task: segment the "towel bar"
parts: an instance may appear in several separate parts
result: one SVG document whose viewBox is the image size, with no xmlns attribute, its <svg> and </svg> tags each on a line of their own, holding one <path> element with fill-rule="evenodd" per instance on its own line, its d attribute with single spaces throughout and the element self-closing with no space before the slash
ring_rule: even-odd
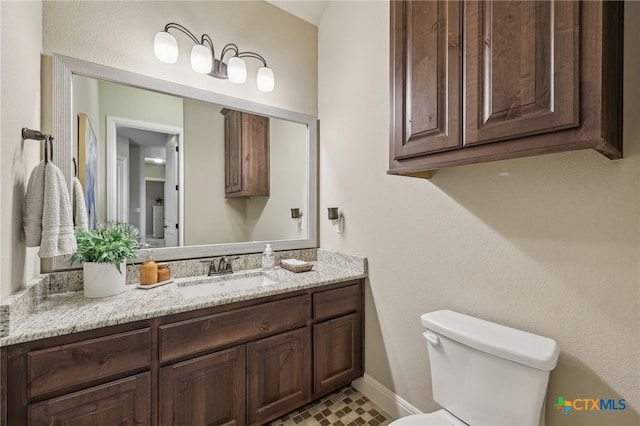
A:
<svg viewBox="0 0 640 426">
<path fill-rule="evenodd" d="M 26 128 L 22 128 L 22 139 L 27 140 L 37 140 L 41 141 L 46 139 L 48 135 L 42 133 L 42 132 L 35 130 L 30 129 L 25 127 Z"/>
<path fill-rule="evenodd" d="M 42 132 L 24 127 L 21 133 L 23 140 L 32 140 L 45 141 L 44 154 L 46 164 L 53 159 L 53 143 L 54 137 L 51 135 L 42 133 Z"/>
</svg>

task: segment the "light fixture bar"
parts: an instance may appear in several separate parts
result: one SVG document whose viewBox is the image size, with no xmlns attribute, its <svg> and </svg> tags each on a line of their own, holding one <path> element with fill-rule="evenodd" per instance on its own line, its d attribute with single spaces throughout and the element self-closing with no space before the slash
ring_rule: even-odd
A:
<svg viewBox="0 0 640 426">
<path fill-rule="evenodd" d="M 267 92 L 273 91 L 275 82 L 273 71 L 268 67 L 265 58 L 257 53 L 248 51 L 240 52 L 237 44 L 229 43 L 224 46 L 219 59 L 215 58 L 215 49 L 211 37 L 207 34 L 203 34 L 199 39 L 184 26 L 173 22 L 165 25 L 164 30 L 156 34 L 154 42 L 154 51 L 158 59 L 166 63 L 177 63 L 178 51 L 177 42 L 169 30 L 176 29 L 189 37 L 195 44 L 191 52 L 191 66 L 197 72 L 221 79 L 228 79 L 232 82 L 240 84 L 245 83 L 247 73 L 245 64 L 242 58 L 252 58 L 260 61 L 264 65 L 258 70 L 257 85 L 259 90 Z M 224 58 L 230 51 L 232 54 L 227 63 Z"/>
</svg>

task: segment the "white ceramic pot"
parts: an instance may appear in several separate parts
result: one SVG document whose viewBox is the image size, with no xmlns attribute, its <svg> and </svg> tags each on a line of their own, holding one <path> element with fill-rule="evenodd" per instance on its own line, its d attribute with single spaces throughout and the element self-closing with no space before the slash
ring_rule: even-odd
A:
<svg viewBox="0 0 640 426">
<path fill-rule="evenodd" d="M 84 282 L 84 296 L 88 298 L 97 298 L 111 296 L 121 293 L 125 290 L 126 278 L 126 263 L 124 262 L 120 265 L 122 273 L 112 264 L 108 263 L 101 263 L 83 262 Z"/>
</svg>

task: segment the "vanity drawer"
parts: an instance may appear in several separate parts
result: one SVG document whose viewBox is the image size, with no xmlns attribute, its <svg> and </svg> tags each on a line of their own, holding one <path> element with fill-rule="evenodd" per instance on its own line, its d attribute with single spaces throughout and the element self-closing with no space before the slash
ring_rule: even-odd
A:
<svg viewBox="0 0 640 426">
<path fill-rule="evenodd" d="M 248 340 L 257 337 L 304 326 L 310 318 L 310 304 L 308 295 L 303 295 L 259 305 L 201 317 L 161 326 L 159 330 L 160 342 L 160 361 L 162 362 Z"/>
<path fill-rule="evenodd" d="M 361 305 L 361 292 L 359 283 L 355 283 L 349 286 L 317 293 L 313 294 L 313 305 L 314 319 L 319 320 L 356 311 L 360 309 Z"/>
<path fill-rule="evenodd" d="M 150 328 L 137 330 L 35 351 L 28 352 L 27 356 L 29 385 L 27 394 L 32 397 L 72 386 L 90 382 L 134 370 L 150 366 Z"/>
</svg>

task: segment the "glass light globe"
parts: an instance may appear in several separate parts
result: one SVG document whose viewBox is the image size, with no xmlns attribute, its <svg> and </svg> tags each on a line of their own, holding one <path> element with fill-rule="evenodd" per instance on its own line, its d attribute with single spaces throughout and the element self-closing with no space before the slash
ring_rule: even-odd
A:
<svg viewBox="0 0 640 426">
<path fill-rule="evenodd" d="M 213 59 L 212 52 L 206 45 L 197 44 L 192 48 L 191 55 L 191 65 L 193 70 L 199 73 L 206 74 L 210 73 L 212 69 Z"/>
<path fill-rule="evenodd" d="M 156 33 L 154 40 L 154 48 L 155 56 L 161 61 L 168 63 L 176 63 L 178 58 L 178 49 L 177 42 L 174 36 L 168 32 L 164 31 Z"/>
<path fill-rule="evenodd" d="M 257 77 L 257 86 L 260 91 L 266 92 L 270 92 L 274 90 L 275 83 L 274 78 L 274 73 L 270 68 L 266 67 L 262 67 L 258 70 Z"/>
<path fill-rule="evenodd" d="M 233 57 L 228 61 L 227 72 L 228 77 L 230 82 L 242 84 L 246 81 L 247 73 L 246 64 L 241 58 L 237 57 Z"/>
</svg>

